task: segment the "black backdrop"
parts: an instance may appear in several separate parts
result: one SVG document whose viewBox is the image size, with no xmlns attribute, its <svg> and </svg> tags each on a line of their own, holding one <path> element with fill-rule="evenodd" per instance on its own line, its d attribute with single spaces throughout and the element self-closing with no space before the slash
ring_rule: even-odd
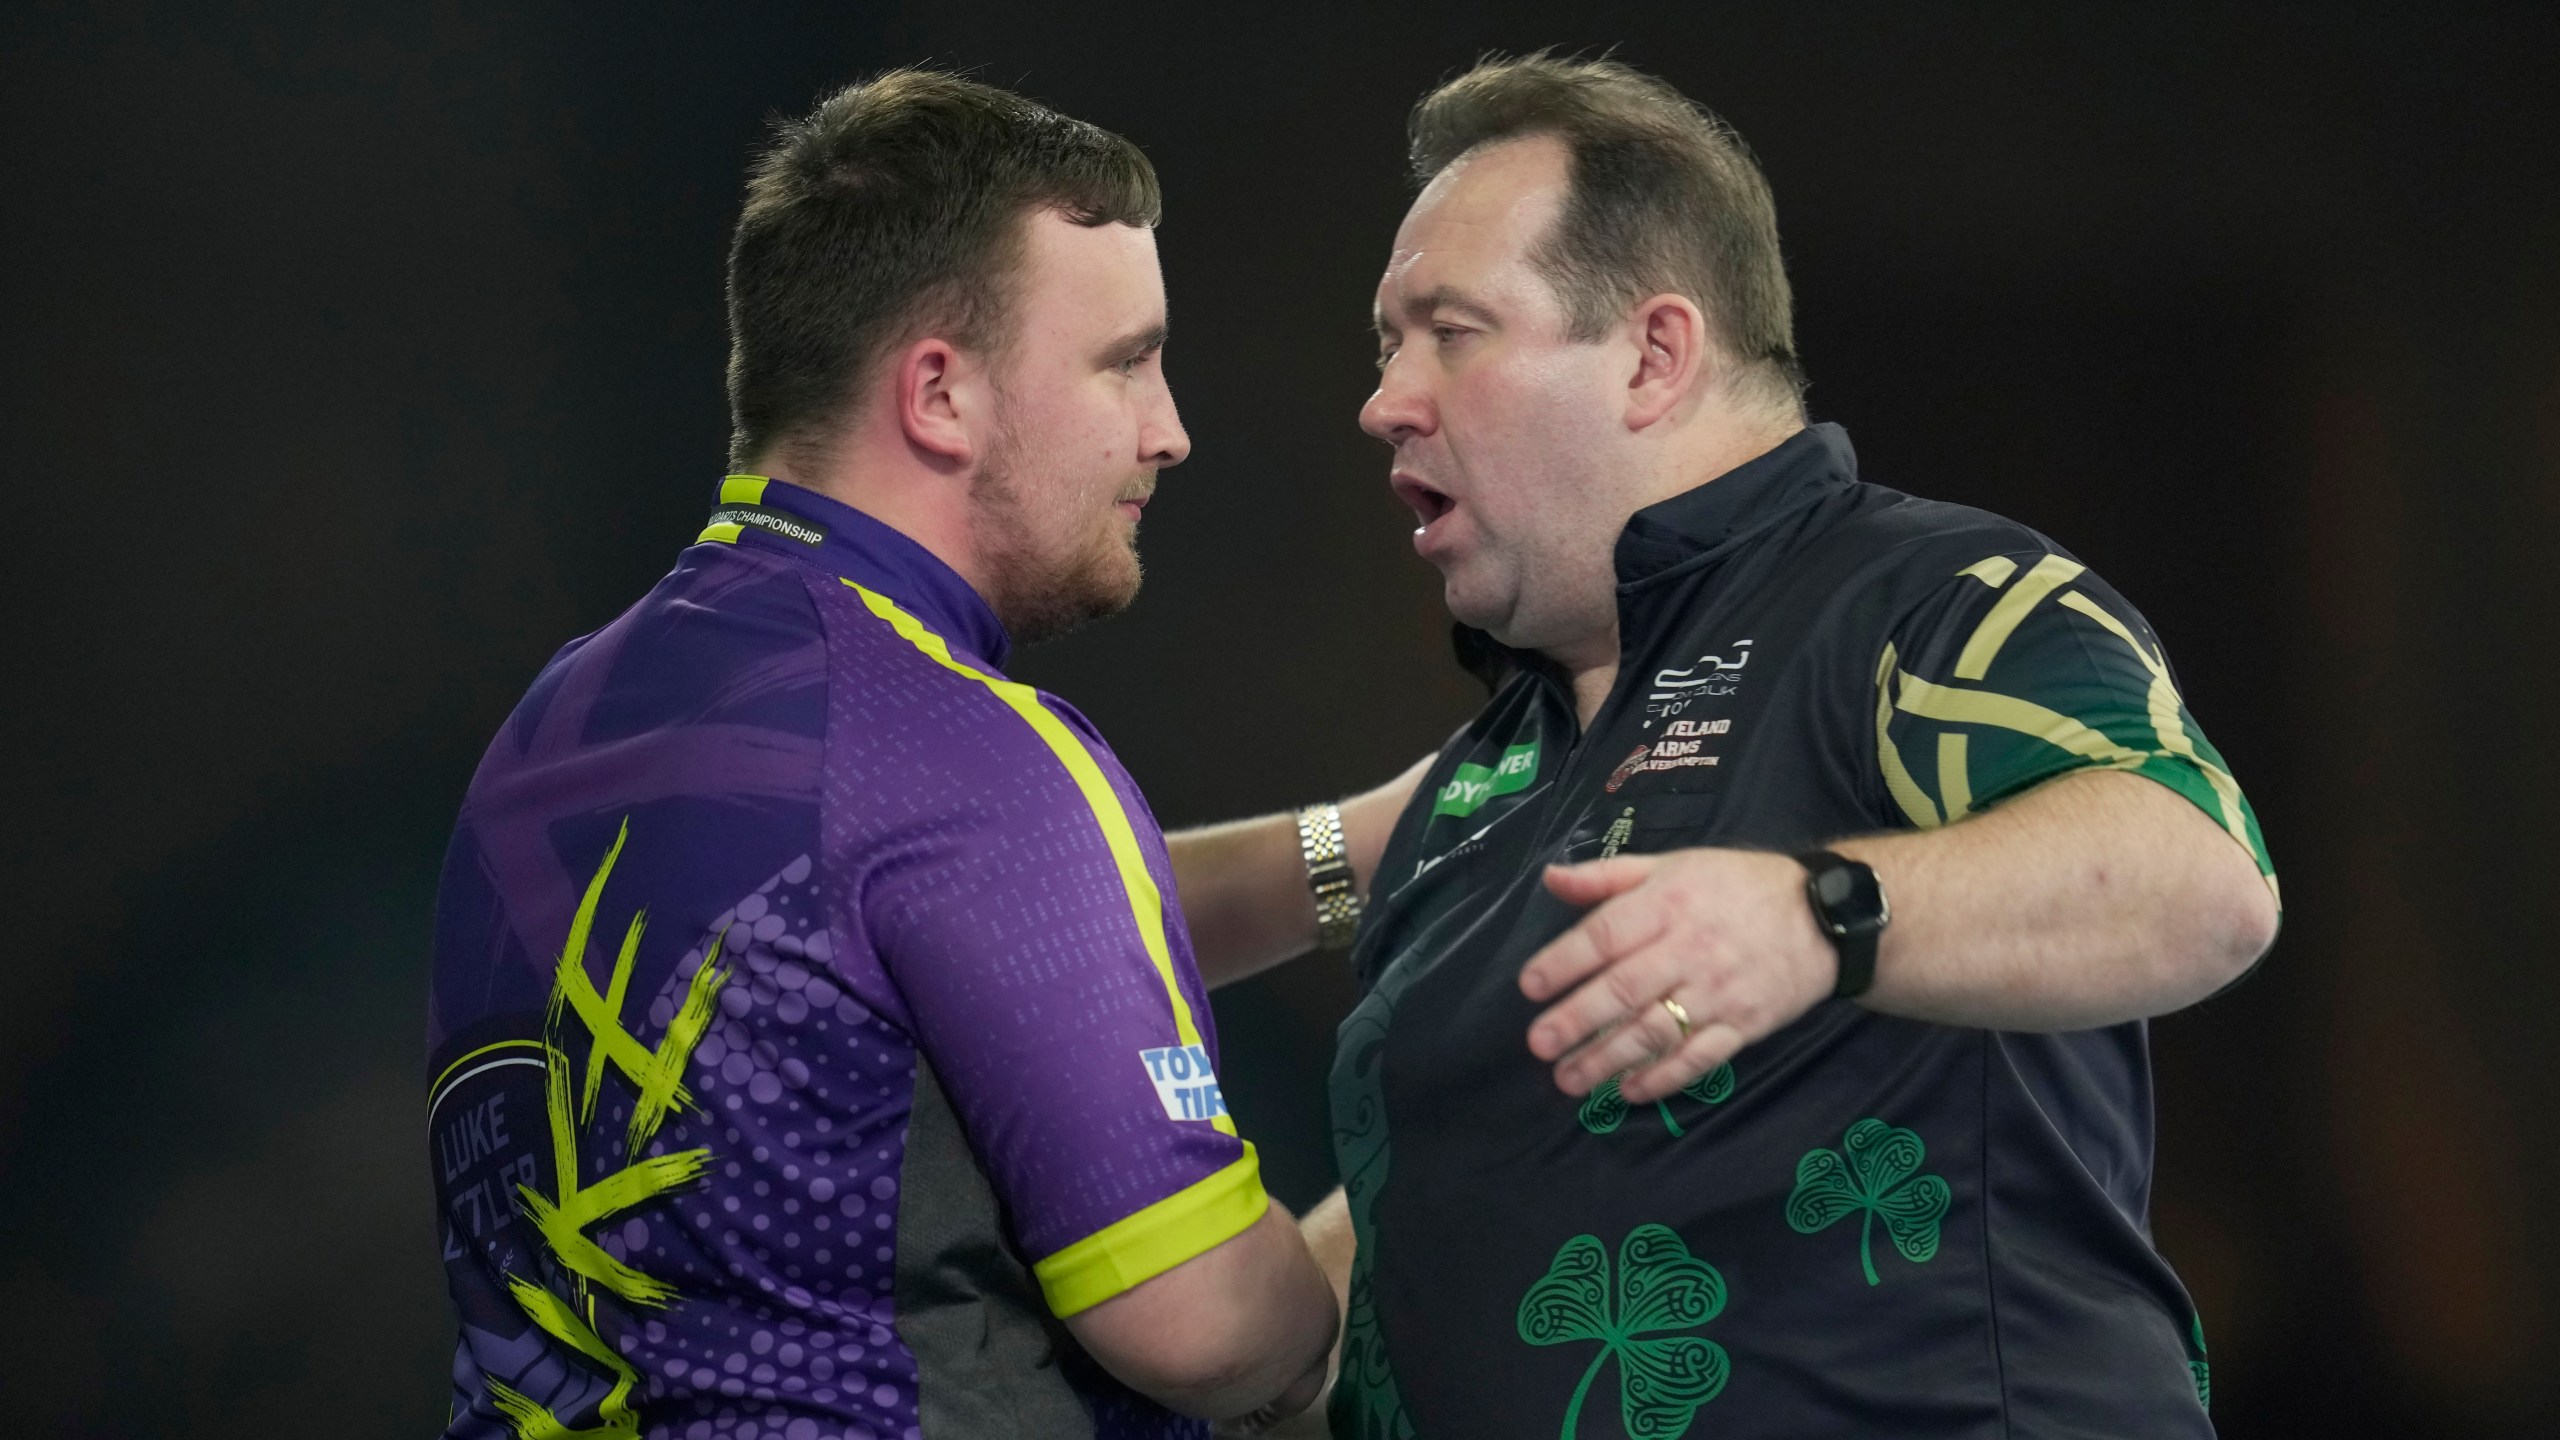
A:
<svg viewBox="0 0 2560 1440">
<path fill-rule="evenodd" d="M 1149 513 L 1147 593 L 1129 617 L 1021 659 L 1100 722 L 1172 825 L 1365 785 L 1420 753 L 1468 711 L 1436 600 L 1353 412 L 1369 385 L 1366 298 L 1401 206 L 1399 119 L 1415 94 L 1486 47 L 1615 46 L 1734 119 L 1778 190 L 1818 416 L 1849 425 L 1871 478 L 2008 512 L 2062 538 L 2146 608 L 2263 815 L 2291 907 L 2279 952 L 2246 988 L 2155 1028 L 2161 1106 L 2157 1230 L 2208 1316 L 2218 1416 L 2229 1434 L 2538 1435 L 2560 1390 L 2555 948 L 2543 920 L 2560 780 L 2549 635 L 2560 572 L 2560 70 L 2549 8 L 2324 6 L 2316 23 L 2209 7 L 1759 3 L 1250 10 L 1149 3 L 1096 7 L 78 4 L 25 0 L 0 15 L 5 432 L 21 498 L 7 553 L 6 872 L 15 925 L 0 1000 L 0 1400 L 13 1435 L 424 1435 L 440 1418 L 449 1348 L 418 1115 L 426 918 L 446 824 L 477 751 L 541 660 L 642 590 L 693 531 L 722 457 L 720 259 L 743 161 L 766 115 L 890 63 L 954 63 L 1133 136 L 1163 171 L 1175 389 L 1198 448 Z M 1231 1091 L 1283 1197 L 1305 1202 L 1329 1183 L 1318 1088 L 1345 983 L 1319 961 L 1220 997 Z"/>
</svg>

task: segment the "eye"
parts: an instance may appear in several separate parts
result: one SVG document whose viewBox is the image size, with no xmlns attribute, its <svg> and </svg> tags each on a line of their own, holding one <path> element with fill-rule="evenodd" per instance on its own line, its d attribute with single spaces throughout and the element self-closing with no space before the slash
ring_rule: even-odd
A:
<svg viewBox="0 0 2560 1440">
<path fill-rule="evenodd" d="M 1381 349 L 1375 360 L 1376 367 L 1382 372 L 1398 352 L 1398 347 L 1389 346 Z"/>
<path fill-rule="evenodd" d="M 1461 327 L 1443 323 L 1435 323 L 1430 329 L 1436 343 L 1446 346 L 1454 343 L 1468 333 Z"/>
</svg>

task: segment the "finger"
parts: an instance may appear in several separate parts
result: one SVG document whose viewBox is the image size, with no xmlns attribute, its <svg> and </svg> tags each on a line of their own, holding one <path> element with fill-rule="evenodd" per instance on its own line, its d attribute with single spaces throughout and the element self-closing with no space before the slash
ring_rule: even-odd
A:
<svg viewBox="0 0 2560 1440">
<path fill-rule="evenodd" d="M 1605 966 L 1531 1022 L 1528 1044 L 1534 1057 L 1555 1061 L 1624 1021 L 1679 983 L 1669 948 L 1655 944 Z"/>
<path fill-rule="evenodd" d="M 1743 1032 L 1732 1024 L 1715 1020 L 1697 1026 L 1687 1040 L 1652 1063 L 1634 1068 L 1621 1081 L 1621 1093 L 1629 1104 L 1642 1104 L 1666 1097 L 1730 1060 L 1746 1042 Z"/>
<path fill-rule="evenodd" d="M 1667 1024 L 1668 1013 L 1661 1013 L 1657 998 L 1670 992 L 1682 979 L 1670 947 L 1655 944 L 1605 968 L 1532 1021 L 1529 1042 L 1532 1054 L 1543 1060 L 1556 1060 L 1612 1028 L 1635 1018 L 1640 1010 L 1653 1008 Z"/>
<path fill-rule="evenodd" d="M 1616 1076 L 1652 1065 L 1657 1056 L 1680 1047 L 1683 1038 L 1673 1020 L 1658 1000 L 1628 1012 L 1622 1023 L 1599 1033 L 1579 1049 L 1566 1053 L 1554 1067 L 1558 1086 L 1570 1094 L 1581 1095 Z"/>
<path fill-rule="evenodd" d="M 1601 905 L 1564 934 L 1534 954 L 1523 967 L 1520 984 L 1526 997 L 1536 1002 L 1549 999 L 1659 938 L 1665 921 L 1664 909 L 1641 895 L 1627 895 Z"/>
<path fill-rule="evenodd" d="M 1655 856 L 1625 856 L 1573 865 L 1549 865 L 1543 878 L 1549 889 L 1568 904 L 1586 908 L 1631 889 L 1649 875 L 1659 862 Z"/>
</svg>

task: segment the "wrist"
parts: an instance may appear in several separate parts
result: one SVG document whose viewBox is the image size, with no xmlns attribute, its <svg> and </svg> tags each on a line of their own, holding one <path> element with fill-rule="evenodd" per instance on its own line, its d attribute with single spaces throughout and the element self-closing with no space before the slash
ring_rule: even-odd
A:
<svg viewBox="0 0 2560 1440">
<path fill-rule="evenodd" d="M 1316 913 L 1318 949 L 1347 950 L 1356 935 L 1362 906 L 1350 860 L 1340 807 L 1330 801 L 1300 808 L 1296 813 L 1295 826 L 1307 882 Z"/>
<path fill-rule="evenodd" d="M 1836 965 L 1831 997 L 1853 999 L 1865 994 L 1874 983 L 1878 951 L 1892 915 L 1881 881 L 1869 865 L 1819 848 L 1795 856 L 1805 873 L 1804 892 L 1815 926 L 1834 954 Z"/>
</svg>

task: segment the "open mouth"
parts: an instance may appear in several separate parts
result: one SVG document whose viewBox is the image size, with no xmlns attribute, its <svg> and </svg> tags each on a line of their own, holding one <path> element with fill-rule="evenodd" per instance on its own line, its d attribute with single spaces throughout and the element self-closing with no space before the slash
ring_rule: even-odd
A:
<svg viewBox="0 0 2560 1440">
<path fill-rule="evenodd" d="M 1391 486 L 1399 499 L 1413 511 L 1422 528 L 1427 528 L 1454 508 L 1455 502 L 1449 495 L 1405 473 L 1399 472 L 1391 476 Z"/>
</svg>

